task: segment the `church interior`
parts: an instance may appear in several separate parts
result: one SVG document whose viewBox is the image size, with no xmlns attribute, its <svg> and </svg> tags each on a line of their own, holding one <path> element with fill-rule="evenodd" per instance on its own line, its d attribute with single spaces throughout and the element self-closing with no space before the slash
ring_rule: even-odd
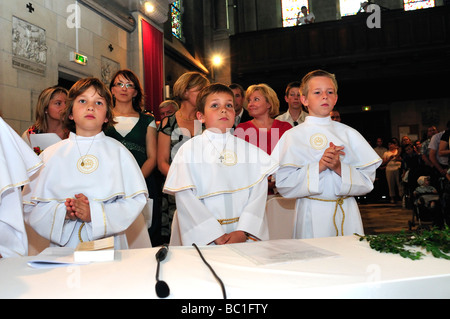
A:
<svg viewBox="0 0 450 319">
<path fill-rule="evenodd" d="M 201 73 L 211 81 L 226 84 L 237 83 L 246 88 L 254 84 L 265 83 L 275 90 L 280 102 L 280 113 L 286 112 L 288 107 L 284 97 L 287 84 L 300 79 L 311 70 L 322 69 L 335 75 L 339 85 L 337 106 L 343 123 L 357 130 L 374 147 L 378 137 L 386 142 L 393 138 L 401 139 L 406 135 L 413 141 L 426 141 L 428 127 L 435 126 L 438 132 L 444 131 L 450 119 L 450 97 L 446 75 L 450 73 L 450 0 L 423 1 L 391 0 L 374 0 L 366 2 L 372 9 L 365 12 L 362 0 L 105 0 L 0 0 L 0 26 L 3 33 L 0 39 L 0 117 L 20 135 L 34 123 L 38 97 L 45 88 L 57 85 L 68 89 L 81 78 L 97 77 L 108 86 L 114 73 L 122 69 L 130 69 L 140 78 L 145 95 L 145 110 L 153 114 L 158 122 L 162 119 L 158 105 L 173 97 L 174 84 L 182 74 L 192 71 Z M 414 208 L 407 204 L 389 202 L 387 192 L 358 197 L 366 234 L 398 233 L 410 229 Z M 297 15 L 303 5 L 316 17 L 311 24 L 297 24 Z M 374 297 L 402 297 L 387 293 L 390 287 L 383 287 Z M 430 296 L 449 298 L 448 288 Z M 350 298 L 370 298 L 371 292 L 360 295 L 349 294 Z M 66 296 L 77 297 L 73 288 Z M 448 286 L 448 271 L 442 284 Z M 433 282 L 422 285 L 432 287 Z"/>
<path fill-rule="evenodd" d="M 3 30 L 12 30 L 2 36 L 2 76 L 0 80 L 0 110 L 4 119 L 19 132 L 23 132 L 34 120 L 33 110 L 38 95 L 44 88 L 57 84 L 70 87 L 77 79 L 88 76 L 100 77 L 107 82 L 114 70 L 124 68 L 132 69 L 146 84 L 147 108 L 157 116 L 159 103 L 170 97 L 173 85 L 180 75 L 188 71 L 199 71 L 215 82 L 242 84 L 245 88 L 252 84 L 267 83 L 278 93 L 281 102 L 280 111 L 285 112 L 284 91 L 288 82 L 299 81 L 309 71 L 320 68 L 335 74 L 339 84 L 339 100 L 336 106 L 345 122 L 359 130 L 371 143 L 378 137 L 383 137 L 385 141 L 405 133 L 416 139 L 423 139 L 428 125 L 435 125 L 439 130 L 443 130 L 449 118 L 449 95 L 442 75 L 448 72 L 449 37 L 448 6 L 445 0 L 437 0 L 433 8 L 405 11 L 401 0 L 373 2 L 379 5 L 379 26 L 367 24 L 377 16 L 369 18 L 368 14 L 341 15 L 339 0 L 324 0 L 310 1 L 310 10 L 317 17 L 314 24 L 283 28 L 282 1 L 274 0 L 154 1 L 152 12 L 147 12 L 143 1 L 109 0 L 78 0 L 80 24 L 77 29 L 74 1 L 2 1 L 1 19 Z M 27 35 L 21 28 L 35 28 L 40 38 L 34 46 L 38 46 L 38 53 L 18 50 L 16 44 Z M 87 58 L 87 64 L 77 64 L 71 57 L 74 51 Z M 153 43 L 145 43 L 146 32 L 157 34 Z M 150 45 L 154 50 L 156 45 L 160 55 L 152 55 Z M 219 65 L 214 64 L 214 56 L 222 57 Z M 359 1 L 352 1 L 358 4 L 351 9 L 358 13 Z M 151 67 L 151 63 L 158 63 L 157 69 Z"/>
</svg>

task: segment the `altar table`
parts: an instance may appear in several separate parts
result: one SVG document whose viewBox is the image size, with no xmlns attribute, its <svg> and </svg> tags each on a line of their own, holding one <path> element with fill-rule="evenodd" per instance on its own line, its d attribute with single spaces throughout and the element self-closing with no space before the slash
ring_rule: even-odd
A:
<svg viewBox="0 0 450 319">
<path fill-rule="evenodd" d="M 287 244 L 294 246 L 300 242 L 330 253 L 329 256 L 265 264 L 256 262 L 235 248 L 240 247 L 252 250 L 257 248 L 258 243 L 251 243 L 232 245 L 199 247 L 205 258 L 223 282 L 228 299 L 254 299 L 341 298 L 450 298 L 450 261 L 427 256 L 420 260 L 410 260 L 395 254 L 380 253 L 370 248 L 368 242 L 359 240 L 356 236 L 296 240 L 287 240 Z M 0 298 L 158 298 L 155 293 L 155 276 L 157 263 L 155 257 L 159 247 L 116 251 L 114 261 L 93 263 L 86 265 L 71 265 L 66 267 L 49 269 L 36 269 L 29 266 L 27 262 L 40 256 L 0 259 Z M 222 299 L 223 295 L 218 282 L 201 259 L 194 247 L 170 247 L 167 257 L 160 265 L 160 279 L 166 281 L 170 288 L 169 298 L 182 299 Z"/>
</svg>

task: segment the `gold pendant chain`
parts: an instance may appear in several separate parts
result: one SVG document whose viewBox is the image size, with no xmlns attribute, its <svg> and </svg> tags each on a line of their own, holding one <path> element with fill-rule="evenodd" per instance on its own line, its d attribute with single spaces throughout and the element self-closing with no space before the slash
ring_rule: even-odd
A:
<svg viewBox="0 0 450 319">
<path fill-rule="evenodd" d="M 88 150 L 84 156 L 81 153 L 78 143 L 77 139 L 77 135 L 75 135 L 76 144 L 78 149 L 78 151 L 80 155 L 81 161 L 81 166 L 84 166 L 85 165 L 84 161 L 85 157 L 89 154 L 89 152 L 92 146 L 96 136 L 93 137 L 95 138 L 93 138 L 89 147 Z"/>
</svg>

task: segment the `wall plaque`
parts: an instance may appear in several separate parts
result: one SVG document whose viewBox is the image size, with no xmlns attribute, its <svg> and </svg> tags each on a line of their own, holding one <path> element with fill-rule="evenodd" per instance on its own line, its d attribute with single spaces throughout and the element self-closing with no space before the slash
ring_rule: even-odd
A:
<svg viewBox="0 0 450 319">
<path fill-rule="evenodd" d="M 46 72 L 47 54 L 46 34 L 45 30 L 18 18 L 13 16 L 12 27 L 12 67 L 44 76 Z"/>
<path fill-rule="evenodd" d="M 102 56 L 101 59 L 101 77 L 103 82 L 107 85 L 109 85 L 115 73 L 120 70 L 120 64 L 117 62 L 110 59 L 106 57 Z"/>
</svg>

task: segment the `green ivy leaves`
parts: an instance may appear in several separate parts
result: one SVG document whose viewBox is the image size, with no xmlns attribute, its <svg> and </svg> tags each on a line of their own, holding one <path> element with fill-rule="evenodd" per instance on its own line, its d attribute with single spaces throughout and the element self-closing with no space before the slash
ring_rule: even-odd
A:
<svg viewBox="0 0 450 319">
<path fill-rule="evenodd" d="M 412 247 L 420 247 L 424 249 L 435 257 L 450 260 L 450 255 L 447 254 L 450 252 L 450 229 L 447 225 L 443 230 L 435 228 L 428 230 L 422 230 L 418 232 L 407 233 L 403 231 L 397 234 L 389 234 L 369 235 L 363 236 L 356 234 L 356 236 L 360 237 L 360 241 L 364 240 L 368 241 L 371 248 L 380 252 L 398 254 L 403 257 L 415 260 L 421 259 L 425 254 L 420 251 L 414 251 Z"/>
</svg>

